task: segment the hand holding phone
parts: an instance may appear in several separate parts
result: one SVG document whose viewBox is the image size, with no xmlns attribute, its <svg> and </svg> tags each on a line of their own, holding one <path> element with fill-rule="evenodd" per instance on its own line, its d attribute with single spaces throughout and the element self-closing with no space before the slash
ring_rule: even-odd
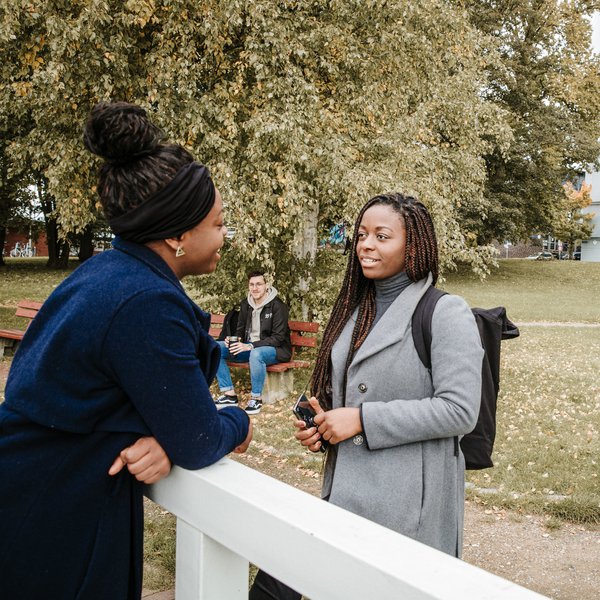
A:
<svg viewBox="0 0 600 600">
<path fill-rule="evenodd" d="M 309 402 L 307 396 L 303 393 L 297 400 L 292 409 L 292 411 L 297 418 L 305 422 L 307 428 L 317 427 L 314 421 L 314 417 L 316 414 Z M 320 451 L 324 453 L 328 446 L 328 442 L 321 438 L 320 441 L 321 442 Z"/>
</svg>

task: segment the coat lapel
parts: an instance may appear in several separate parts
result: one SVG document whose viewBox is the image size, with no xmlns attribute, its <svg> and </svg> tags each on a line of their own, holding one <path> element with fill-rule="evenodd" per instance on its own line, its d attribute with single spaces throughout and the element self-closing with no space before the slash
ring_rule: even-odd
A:
<svg viewBox="0 0 600 600">
<path fill-rule="evenodd" d="M 403 337 L 409 325 L 414 311 L 420 299 L 431 284 L 432 278 L 430 273 L 428 277 L 412 284 L 400 294 L 377 323 L 357 352 L 350 366 L 350 370 L 357 368 L 360 363 L 390 346 L 399 342 Z"/>
</svg>

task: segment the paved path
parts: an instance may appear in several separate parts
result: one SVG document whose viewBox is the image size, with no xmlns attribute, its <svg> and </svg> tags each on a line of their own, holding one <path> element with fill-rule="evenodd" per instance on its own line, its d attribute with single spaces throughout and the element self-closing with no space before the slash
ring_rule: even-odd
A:
<svg viewBox="0 0 600 600">
<path fill-rule="evenodd" d="M 523 322 L 517 323 L 518 327 L 522 326 L 531 327 L 563 327 L 584 328 L 588 327 L 595 328 L 600 328 L 600 323 L 569 322 L 562 322 L 540 321 L 536 321 L 534 322 Z"/>
<path fill-rule="evenodd" d="M 145 600 L 175 600 L 175 590 L 170 590 L 159 592 L 154 592 L 146 590 L 142 590 L 142 598 Z"/>
</svg>

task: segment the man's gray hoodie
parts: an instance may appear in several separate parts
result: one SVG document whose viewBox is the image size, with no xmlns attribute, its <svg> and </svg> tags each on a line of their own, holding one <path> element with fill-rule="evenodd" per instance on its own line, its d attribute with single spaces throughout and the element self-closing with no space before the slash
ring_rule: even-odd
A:
<svg viewBox="0 0 600 600">
<path fill-rule="evenodd" d="M 241 303 L 236 333 L 237 336 L 245 342 L 250 342 L 257 348 L 263 346 L 271 346 L 276 348 L 276 355 L 278 362 L 284 362 L 291 359 L 291 348 L 290 333 L 288 325 L 289 311 L 287 306 L 279 297 L 276 288 L 270 287 L 265 299 L 258 306 L 249 294 Z"/>
<path fill-rule="evenodd" d="M 252 310 L 252 315 L 251 328 L 249 338 L 250 343 L 260 340 L 260 315 L 265 305 L 274 300 L 278 293 L 277 289 L 273 286 L 268 288 L 267 292 L 258 305 L 252 296 L 248 292 L 247 300 Z"/>
</svg>

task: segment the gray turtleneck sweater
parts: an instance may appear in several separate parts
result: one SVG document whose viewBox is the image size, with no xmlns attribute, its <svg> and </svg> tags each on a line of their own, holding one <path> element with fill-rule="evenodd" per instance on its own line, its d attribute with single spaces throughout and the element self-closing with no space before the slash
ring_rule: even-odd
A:
<svg viewBox="0 0 600 600">
<path fill-rule="evenodd" d="M 260 317 L 263 307 L 273 300 L 278 294 L 277 290 L 273 285 L 268 289 L 264 298 L 257 304 L 249 292 L 247 298 L 248 303 L 252 309 L 252 326 L 250 334 L 250 342 L 255 342 L 260 340 Z"/>
<path fill-rule="evenodd" d="M 393 303 L 403 290 L 413 283 L 404 271 L 383 280 L 375 280 L 376 302 L 376 315 L 371 329 L 374 327 L 389 307 Z"/>
</svg>

